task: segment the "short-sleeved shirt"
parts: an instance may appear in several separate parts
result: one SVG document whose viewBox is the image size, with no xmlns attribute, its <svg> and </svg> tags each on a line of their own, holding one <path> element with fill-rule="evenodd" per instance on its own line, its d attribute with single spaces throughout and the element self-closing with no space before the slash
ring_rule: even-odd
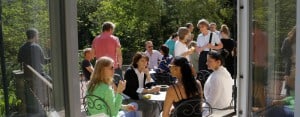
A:
<svg viewBox="0 0 300 117">
<path fill-rule="evenodd" d="M 151 54 L 147 51 L 145 51 L 145 53 L 149 58 L 149 64 L 148 68 L 153 69 L 154 69 L 154 66 L 158 67 L 158 63 L 162 58 L 162 56 L 160 52 L 156 50 L 152 50 L 152 54 Z"/>
<path fill-rule="evenodd" d="M 173 57 L 174 56 L 174 52 L 175 44 L 176 40 L 175 42 L 173 39 L 169 39 L 165 42 L 166 46 L 169 48 L 169 55 L 170 53 Z"/>
<path fill-rule="evenodd" d="M 89 67 L 93 65 L 90 63 L 91 62 L 85 59 L 82 61 L 81 67 L 83 72 L 83 74 L 85 77 L 87 81 L 90 80 L 91 71 L 90 73 L 86 68 L 87 67 Z"/>
<path fill-rule="evenodd" d="M 209 42 L 211 32 L 213 34 L 212 37 L 211 44 L 217 44 L 221 43 L 220 39 L 218 35 L 216 33 L 212 32 L 209 31 L 207 35 L 203 35 L 202 33 L 198 35 L 197 40 L 197 45 L 198 47 L 202 47 L 208 44 Z M 209 51 L 209 48 L 206 48 L 202 51 Z"/>
<path fill-rule="evenodd" d="M 117 56 L 116 49 L 121 47 L 118 37 L 117 37 L 106 32 L 101 33 L 103 34 L 97 36 L 93 41 L 92 46 L 94 50 L 95 48 L 95 56 L 97 59 L 101 57 L 105 56 L 109 57 L 113 59 L 115 63 L 114 66 L 116 69 L 118 66 L 118 61 L 117 61 L 119 57 Z"/>
<path fill-rule="evenodd" d="M 176 41 L 175 46 L 175 51 L 174 49 L 175 57 L 178 56 L 182 56 L 182 54 L 188 51 L 188 49 L 187 45 L 179 41 Z M 188 61 L 190 60 L 189 56 L 184 56 L 182 57 L 186 57 Z"/>
</svg>

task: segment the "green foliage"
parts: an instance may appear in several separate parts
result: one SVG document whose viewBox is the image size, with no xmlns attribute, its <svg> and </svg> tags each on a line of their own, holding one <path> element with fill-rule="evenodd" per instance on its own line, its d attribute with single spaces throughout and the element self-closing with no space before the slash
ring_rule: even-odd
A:
<svg viewBox="0 0 300 117">
<path fill-rule="evenodd" d="M 156 49 L 167 40 L 172 33 L 177 32 L 178 27 L 185 26 L 186 23 L 191 22 L 196 26 L 198 20 L 204 18 L 217 23 L 218 24 L 226 23 L 230 26 L 232 26 L 233 22 L 231 22 L 233 13 L 232 1 L 228 0 L 157 0 L 92 0 L 88 1 L 84 0 L 78 0 L 79 38 L 79 48 L 82 49 L 87 46 L 90 46 L 93 38 L 101 32 L 101 24 L 106 21 L 111 21 L 116 24 L 115 35 L 119 37 L 122 47 L 123 56 L 124 60 L 124 64 L 129 64 L 133 54 L 137 51 L 145 51 L 144 46 L 144 41 L 152 40 Z M 199 31 L 195 28 L 194 34 L 197 35 Z"/>
<path fill-rule="evenodd" d="M 4 44 L 5 53 L 4 54 L 6 62 L 7 80 L 8 78 L 9 85 L 8 90 L 9 88 L 9 104 L 11 112 L 15 110 L 15 107 L 21 103 L 15 96 L 15 91 L 14 82 L 13 78 L 12 71 L 20 68 L 19 64 L 17 60 L 17 56 L 19 49 L 22 45 L 22 44 L 26 42 L 26 38 L 25 31 L 29 28 L 35 28 L 39 30 L 39 41 L 40 45 L 45 49 L 43 50 L 49 49 L 50 45 L 50 28 L 48 4 L 47 0 L 1 0 L 2 6 L 2 24 Z M 1 84 L 0 91 L 0 115 L 3 115 L 4 109 L 4 100 L 2 86 Z"/>
</svg>

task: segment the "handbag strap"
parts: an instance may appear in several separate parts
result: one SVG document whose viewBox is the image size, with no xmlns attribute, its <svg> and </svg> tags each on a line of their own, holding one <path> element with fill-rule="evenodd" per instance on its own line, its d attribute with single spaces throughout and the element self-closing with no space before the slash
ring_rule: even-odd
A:
<svg viewBox="0 0 300 117">
<path fill-rule="evenodd" d="M 211 31 L 209 39 L 209 44 L 211 44 L 212 38 L 213 33 Z M 211 48 L 208 50 L 211 51 Z"/>
</svg>

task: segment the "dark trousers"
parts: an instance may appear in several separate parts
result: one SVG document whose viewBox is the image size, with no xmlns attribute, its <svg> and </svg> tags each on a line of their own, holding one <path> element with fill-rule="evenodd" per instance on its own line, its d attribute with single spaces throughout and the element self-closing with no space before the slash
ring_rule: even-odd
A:
<svg viewBox="0 0 300 117">
<path fill-rule="evenodd" d="M 200 71 L 201 70 L 208 70 L 206 63 L 207 61 L 207 55 L 209 51 L 202 51 L 199 56 L 198 70 Z"/>
</svg>

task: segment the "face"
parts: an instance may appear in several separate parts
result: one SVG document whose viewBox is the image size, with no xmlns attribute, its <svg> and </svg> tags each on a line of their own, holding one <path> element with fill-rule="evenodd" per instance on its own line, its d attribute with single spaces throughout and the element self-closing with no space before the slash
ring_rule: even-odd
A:
<svg viewBox="0 0 300 117">
<path fill-rule="evenodd" d="M 142 58 L 140 59 L 139 59 L 138 63 L 137 61 L 138 68 L 143 68 L 143 69 L 147 67 L 148 63 L 147 59 L 146 58 Z"/>
<path fill-rule="evenodd" d="M 86 56 L 86 58 L 90 60 L 91 59 L 93 58 L 91 51 L 90 51 L 88 52 L 87 52 L 85 56 Z"/>
<path fill-rule="evenodd" d="M 216 25 L 211 25 L 210 28 L 211 31 L 216 31 Z"/>
<path fill-rule="evenodd" d="M 193 32 L 194 28 L 194 26 L 192 25 L 188 28 L 190 32 Z"/>
<path fill-rule="evenodd" d="M 178 75 L 180 70 L 179 71 L 179 67 L 173 64 L 169 64 L 169 67 L 172 77 L 176 77 L 176 79 Z"/>
<path fill-rule="evenodd" d="M 209 56 L 207 56 L 207 62 L 206 63 L 208 67 L 208 69 L 213 70 L 217 70 L 215 69 L 219 68 L 220 64 L 221 66 L 221 61 L 220 60 L 216 60 L 212 58 Z"/>
<path fill-rule="evenodd" d="M 202 33 L 208 30 L 206 29 L 209 28 L 205 25 L 201 24 L 197 27 L 201 30 L 199 31 L 202 32 Z"/>
<path fill-rule="evenodd" d="M 111 63 L 111 64 L 103 69 L 105 70 L 104 73 L 106 78 L 113 78 L 114 74 L 114 66 L 113 68 L 114 64 L 115 63 Z"/>
<path fill-rule="evenodd" d="M 147 51 L 152 51 L 153 49 L 153 44 L 152 43 L 148 43 L 146 46 Z"/>
</svg>

